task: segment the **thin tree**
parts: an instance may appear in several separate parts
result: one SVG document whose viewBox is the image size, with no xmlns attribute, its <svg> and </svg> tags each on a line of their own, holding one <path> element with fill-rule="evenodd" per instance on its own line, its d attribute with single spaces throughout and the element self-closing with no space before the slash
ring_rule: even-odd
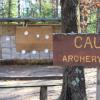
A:
<svg viewBox="0 0 100 100">
<path fill-rule="evenodd" d="M 58 8 L 59 2 L 60 1 L 56 0 L 56 17 L 58 17 Z"/>
<path fill-rule="evenodd" d="M 2 17 L 3 19 L 4 15 L 4 4 L 3 0 L 1 0 L 0 3 L 0 17 Z"/>
<path fill-rule="evenodd" d="M 43 1 L 39 0 L 39 7 L 40 5 L 39 10 L 41 16 L 42 10 L 42 2 Z"/>
<path fill-rule="evenodd" d="M 63 78 L 63 83 L 62 92 L 59 100 L 86 100 L 85 82 L 84 73 L 83 67 L 81 66 L 73 66 L 75 67 L 69 66 L 65 66 L 65 68 Z M 79 4 L 80 4 L 79 0 L 61 0 L 61 6 L 62 22 L 62 32 L 67 34 L 68 33 L 74 32 L 76 33 L 80 32 L 80 16 L 77 15 L 81 15 L 79 13 Z"/>
<path fill-rule="evenodd" d="M 11 13 L 12 9 L 11 11 L 12 7 L 12 0 L 8 0 L 8 16 L 10 19 L 11 15 Z"/>
<path fill-rule="evenodd" d="M 20 0 L 16 1 L 18 2 L 18 17 L 21 17 L 20 12 Z"/>
</svg>

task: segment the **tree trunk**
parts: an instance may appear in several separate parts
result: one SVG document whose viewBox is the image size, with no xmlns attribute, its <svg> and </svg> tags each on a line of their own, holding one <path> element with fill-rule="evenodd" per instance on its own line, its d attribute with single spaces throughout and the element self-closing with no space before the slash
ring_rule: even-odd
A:
<svg viewBox="0 0 100 100">
<path fill-rule="evenodd" d="M 42 10 L 41 6 L 42 8 L 42 4 L 41 0 L 39 0 L 39 7 L 40 5 L 39 10 L 41 16 Z"/>
<path fill-rule="evenodd" d="M 59 3 L 58 5 L 58 0 L 56 0 L 56 17 L 58 17 L 58 7 Z"/>
<path fill-rule="evenodd" d="M 4 18 L 4 10 L 3 5 L 4 7 L 3 1 L 0 1 L 0 17 L 3 18 Z"/>
<path fill-rule="evenodd" d="M 71 67 L 65 66 L 65 69 L 63 77 L 64 77 L 63 79 L 63 83 L 62 92 L 59 100 L 86 100 L 85 82 L 84 71 L 82 66 L 77 66 Z M 79 23 L 80 25 L 80 19 L 78 15 L 80 15 L 76 12 L 79 11 L 79 0 L 61 0 L 61 4 L 62 10 L 61 8 L 62 20 L 62 32 L 65 33 L 75 32 L 76 33 L 80 32 L 79 25 L 80 27 Z"/>
<path fill-rule="evenodd" d="M 20 14 L 20 0 L 16 1 L 18 2 L 18 17 L 20 18 L 21 17 Z"/>
<path fill-rule="evenodd" d="M 8 11 L 8 18 L 10 18 L 12 14 L 11 15 L 12 11 L 11 13 L 12 3 L 11 5 L 12 1 L 13 0 L 9 0 L 8 3 L 8 8 L 9 6 Z"/>
</svg>

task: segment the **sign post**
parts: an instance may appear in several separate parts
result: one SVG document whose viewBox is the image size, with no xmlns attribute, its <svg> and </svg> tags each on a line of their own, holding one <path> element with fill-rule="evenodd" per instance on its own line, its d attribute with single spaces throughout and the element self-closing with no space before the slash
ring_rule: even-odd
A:
<svg viewBox="0 0 100 100">
<path fill-rule="evenodd" d="M 97 69 L 97 93 L 96 97 L 97 99 L 95 100 L 100 100 L 100 65 Z M 100 35 L 100 6 L 97 10 L 97 31 Z M 100 0 L 96 0 L 99 2 L 100 2 Z"/>
</svg>

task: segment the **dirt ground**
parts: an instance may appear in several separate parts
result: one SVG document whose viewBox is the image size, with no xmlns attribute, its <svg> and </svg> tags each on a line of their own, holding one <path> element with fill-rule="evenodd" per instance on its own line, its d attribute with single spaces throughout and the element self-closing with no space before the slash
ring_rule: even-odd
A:
<svg viewBox="0 0 100 100">
<path fill-rule="evenodd" d="M 85 76 L 86 84 L 86 88 L 87 96 L 88 100 L 96 100 L 96 90 L 97 76 L 97 69 L 95 68 L 90 68 L 92 69 L 89 68 L 87 69 L 85 69 Z"/>
</svg>

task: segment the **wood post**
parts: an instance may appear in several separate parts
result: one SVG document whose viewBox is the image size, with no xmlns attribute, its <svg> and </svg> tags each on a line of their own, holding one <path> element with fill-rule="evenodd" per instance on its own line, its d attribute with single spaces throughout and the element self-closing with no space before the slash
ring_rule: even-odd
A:
<svg viewBox="0 0 100 100">
<path fill-rule="evenodd" d="M 97 89 L 96 100 L 100 100 L 100 68 L 98 66 L 97 71 Z"/>
<path fill-rule="evenodd" d="M 41 86 L 40 91 L 40 100 L 47 100 L 47 86 Z"/>
<path fill-rule="evenodd" d="M 97 89 L 96 100 L 100 100 L 100 66 L 98 66 L 97 71 Z M 100 34 L 100 8 L 98 8 L 97 11 L 97 33 Z M 100 2 L 100 0 L 98 0 L 96 1 Z"/>
<path fill-rule="evenodd" d="M 0 43 L 0 58 L 1 60 L 2 58 L 2 47 Z M 0 37 L 0 41 L 1 43 L 1 35 Z"/>
</svg>

